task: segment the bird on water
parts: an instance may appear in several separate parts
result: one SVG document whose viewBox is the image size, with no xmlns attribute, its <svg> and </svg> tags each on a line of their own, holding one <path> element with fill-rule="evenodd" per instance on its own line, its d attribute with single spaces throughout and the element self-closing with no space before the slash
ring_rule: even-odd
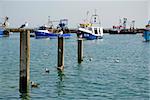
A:
<svg viewBox="0 0 150 100">
<path fill-rule="evenodd" d="M 116 58 L 115 63 L 119 63 L 120 61 L 121 60 L 117 59 Z"/>
<path fill-rule="evenodd" d="M 31 87 L 34 88 L 38 88 L 38 86 L 41 85 L 32 81 L 31 82 Z"/>
<path fill-rule="evenodd" d="M 45 68 L 45 73 L 49 73 L 50 72 L 48 68 Z"/>
</svg>

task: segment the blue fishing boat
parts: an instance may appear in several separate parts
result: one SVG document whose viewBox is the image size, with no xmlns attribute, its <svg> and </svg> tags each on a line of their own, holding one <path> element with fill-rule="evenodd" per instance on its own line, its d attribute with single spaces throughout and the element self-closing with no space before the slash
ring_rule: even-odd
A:
<svg viewBox="0 0 150 100">
<path fill-rule="evenodd" d="M 68 26 L 67 28 L 68 23 L 68 19 L 61 19 L 58 21 L 50 21 L 50 15 L 48 21 L 48 26 L 46 25 L 42 26 L 35 30 L 35 34 L 36 38 L 51 38 L 49 39 L 58 38 L 56 37 L 61 36 L 65 38 L 70 38 L 71 36 L 72 35 L 68 33 Z M 51 22 L 59 22 L 58 26 L 56 27 L 58 28 L 54 28 L 53 26 L 53 23 Z"/>
<path fill-rule="evenodd" d="M 150 20 L 146 26 L 146 28 L 143 33 L 143 38 L 144 36 L 145 41 L 150 41 Z"/>
<path fill-rule="evenodd" d="M 36 38 L 47 38 L 51 36 L 51 34 L 54 34 L 52 32 L 48 31 L 48 29 L 44 26 L 43 26 L 39 27 L 39 28 L 35 30 L 35 34 Z"/>
<path fill-rule="evenodd" d="M 0 28 L 0 35 L 4 35 L 4 30 Z"/>
<path fill-rule="evenodd" d="M 56 33 L 52 30 L 54 29 L 49 29 L 46 27 L 44 26 L 39 27 L 36 31 L 35 29 L 35 34 L 36 38 L 48 38 L 53 39 L 58 37 L 59 36 L 63 36 L 65 38 L 70 38 L 71 36 L 71 34 L 65 33 L 64 34 L 61 30 L 59 33 Z"/>
<path fill-rule="evenodd" d="M 79 26 L 77 34 L 78 37 L 87 39 L 87 40 L 102 39 L 103 37 L 103 28 L 101 27 L 99 17 L 96 13 L 96 12 L 95 10 L 95 14 L 91 16 L 91 20 L 89 22 L 87 18 L 84 22 L 85 23 L 81 23 Z M 88 12 L 87 15 L 88 17 Z"/>
<path fill-rule="evenodd" d="M 7 36 L 9 36 L 9 32 L 5 30 L 2 28 L 0 28 L 0 37 Z"/>
<path fill-rule="evenodd" d="M 143 34 L 143 36 L 145 40 L 146 41 L 150 41 L 150 30 L 145 30 Z"/>
</svg>

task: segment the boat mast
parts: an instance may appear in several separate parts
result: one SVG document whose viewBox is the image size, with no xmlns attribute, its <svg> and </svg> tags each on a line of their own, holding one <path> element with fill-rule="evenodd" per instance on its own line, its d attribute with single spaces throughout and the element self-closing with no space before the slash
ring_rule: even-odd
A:
<svg viewBox="0 0 150 100">
<path fill-rule="evenodd" d="M 120 17 L 119 22 L 119 27 L 123 26 L 122 25 L 122 21 Z"/>
<path fill-rule="evenodd" d="M 94 22 L 96 22 L 97 21 L 96 16 L 97 16 L 96 12 L 96 8 L 95 11 Z"/>
<path fill-rule="evenodd" d="M 86 12 L 86 17 L 85 22 L 88 22 L 88 19 L 89 11 Z"/>
<path fill-rule="evenodd" d="M 135 25 L 135 20 L 132 20 L 130 27 L 130 29 L 134 29 Z"/>
<path fill-rule="evenodd" d="M 150 19 L 148 22 L 148 25 L 150 25 Z"/>
<path fill-rule="evenodd" d="M 123 28 L 126 29 L 127 18 L 123 18 Z"/>
<path fill-rule="evenodd" d="M 91 16 L 91 21 L 89 21 L 93 24 L 97 24 L 101 25 L 99 16 L 96 14 L 96 10 L 97 11 L 95 8 L 95 14 Z"/>
<path fill-rule="evenodd" d="M 50 21 L 50 16 L 48 16 L 48 25 L 51 29 L 53 26 L 53 24 L 51 20 Z"/>
</svg>

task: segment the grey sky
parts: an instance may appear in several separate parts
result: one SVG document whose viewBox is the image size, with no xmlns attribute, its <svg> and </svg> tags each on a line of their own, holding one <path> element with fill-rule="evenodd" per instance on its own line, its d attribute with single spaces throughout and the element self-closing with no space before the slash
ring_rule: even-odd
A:
<svg viewBox="0 0 150 100">
<path fill-rule="evenodd" d="M 28 21 L 30 26 L 28 27 L 34 27 L 45 24 L 47 22 L 48 16 L 51 16 L 51 20 L 58 20 L 62 18 L 66 18 L 69 19 L 69 25 L 70 27 L 74 27 L 76 28 L 78 23 L 82 22 L 82 21 L 86 16 L 86 11 L 90 11 L 90 16 L 93 12 L 94 14 L 94 9 L 97 9 L 97 13 L 100 17 L 101 21 L 103 27 L 108 28 L 112 27 L 112 25 L 114 25 L 118 24 L 119 18 L 123 18 L 124 17 L 128 18 L 129 22 L 133 20 L 137 21 L 136 22 L 136 27 L 144 27 L 148 20 L 148 16 L 150 16 L 150 6 L 150 1 L 148 4 L 148 0 L 104 0 L 106 1 L 98 0 L 100 1 L 93 0 L 95 1 L 90 0 L 86 1 L 86 0 L 79 1 L 81 0 L 74 1 L 76 0 L 65 1 L 63 0 L 49 1 L 43 0 L 45 1 L 39 0 L 26 1 L 20 0 L 22 1 L 12 0 L 1 0 L 0 3 L 0 17 L 7 16 L 11 17 L 10 18 L 10 27 L 17 27 L 19 26 L 26 21 Z"/>
<path fill-rule="evenodd" d="M 150 20 L 150 0 L 147 0 L 147 4 L 148 12 L 148 20 Z"/>
</svg>

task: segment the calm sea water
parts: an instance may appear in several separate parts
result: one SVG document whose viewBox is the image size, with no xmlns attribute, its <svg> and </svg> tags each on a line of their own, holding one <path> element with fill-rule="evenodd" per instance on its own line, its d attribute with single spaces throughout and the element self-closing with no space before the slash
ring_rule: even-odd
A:
<svg viewBox="0 0 150 100">
<path fill-rule="evenodd" d="M 5 100 L 68 100 L 129 100 L 150 100 L 150 43 L 146 42 L 143 42 L 143 38 L 139 35 L 111 35 L 105 34 L 103 40 L 94 40 L 90 41 L 86 40 L 84 42 L 84 60 L 81 65 L 77 63 L 77 41 L 74 35 L 74 38 L 65 40 L 65 68 L 63 73 L 58 73 L 56 68 L 57 64 L 57 39 L 37 39 L 31 38 L 31 58 L 30 69 L 31 73 L 30 78 L 31 80 L 40 84 L 39 88 L 30 88 L 28 94 L 24 95 L 20 94 L 19 91 L 19 35 L 15 34 L 8 37 L 0 38 L 0 99 Z M 51 69 L 49 74 L 44 73 L 44 68 Z"/>
</svg>

